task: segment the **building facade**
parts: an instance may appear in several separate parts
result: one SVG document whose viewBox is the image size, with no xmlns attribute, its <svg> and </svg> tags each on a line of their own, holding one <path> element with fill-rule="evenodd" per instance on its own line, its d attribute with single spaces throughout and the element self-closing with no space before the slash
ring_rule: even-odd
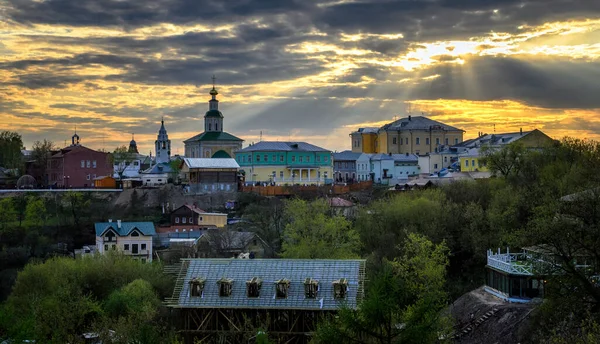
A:
<svg viewBox="0 0 600 344">
<path fill-rule="evenodd" d="M 403 180 L 408 179 L 408 177 L 419 175 L 421 173 L 421 169 L 419 165 L 419 156 L 415 154 L 391 154 L 394 161 L 394 178 L 397 180 Z"/>
<path fill-rule="evenodd" d="M 284 142 L 262 141 L 235 152 L 236 159 L 241 169 L 245 174 L 245 180 L 247 184 L 262 183 L 281 185 L 292 184 L 331 184 L 333 180 L 333 162 L 331 151 L 303 142 Z"/>
<path fill-rule="evenodd" d="M 335 182 L 341 182 L 346 183 L 358 181 L 357 172 L 357 164 L 356 162 L 362 153 L 358 153 L 350 151 L 345 151 L 337 153 L 333 153 L 334 174 L 334 178 Z"/>
<path fill-rule="evenodd" d="M 188 231 L 193 230 L 199 230 L 213 228 L 224 228 L 227 224 L 227 214 L 223 213 L 209 213 L 193 205 L 188 205 L 186 204 L 172 211 L 170 215 L 171 232 L 184 232 L 184 229 Z"/>
<path fill-rule="evenodd" d="M 92 187 L 95 179 L 102 176 L 112 176 L 113 172 L 108 153 L 96 151 L 81 145 L 79 136 L 76 133 L 72 138 L 72 144 L 56 152 L 49 158 L 47 172 L 49 186 L 59 188 L 85 188 Z"/>
<path fill-rule="evenodd" d="M 184 158 L 181 170 L 183 176 L 183 180 L 188 186 L 188 192 L 198 194 L 220 192 L 234 192 L 238 190 L 238 172 L 240 168 L 235 159 L 225 158 Z"/>
<path fill-rule="evenodd" d="M 153 222 L 122 222 L 118 220 L 114 222 L 110 220 L 107 222 L 95 223 L 96 241 L 96 249 L 101 255 L 111 250 L 118 250 L 124 254 L 130 256 L 135 259 L 139 259 L 145 262 L 152 262 L 152 243 L 153 237 L 156 233 Z"/>
<path fill-rule="evenodd" d="M 185 156 L 191 158 L 233 158 L 236 151 L 241 149 L 243 140 L 224 131 L 224 117 L 222 113 L 218 108 L 219 101 L 215 97 L 219 94 L 214 86 L 210 92 L 212 98 L 209 102 L 209 110 L 205 113 L 204 120 L 204 132 L 184 141 L 185 149 Z"/>
<path fill-rule="evenodd" d="M 350 134 L 352 142 L 352 152 L 392 154 L 413 154 L 422 155 L 439 151 L 442 146 L 446 146 L 457 145 L 463 141 L 464 130 L 433 120 L 423 116 L 410 116 L 402 118 L 378 128 L 361 128 L 357 131 Z"/>
</svg>

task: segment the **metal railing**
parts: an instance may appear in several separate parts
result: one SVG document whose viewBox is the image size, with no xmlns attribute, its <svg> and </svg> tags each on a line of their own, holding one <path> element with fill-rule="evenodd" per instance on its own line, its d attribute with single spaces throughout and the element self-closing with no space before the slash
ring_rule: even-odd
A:
<svg viewBox="0 0 600 344">
<path fill-rule="evenodd" d="M 530 262 L 526 262 L 526 256 L 522 253 L 494 253 L 490 250 L 488 250 L 487 259 L 487 265 L 494 268 L 508 273 L 520 275 L 533 275 L 533 268 Z"/>
</svg>

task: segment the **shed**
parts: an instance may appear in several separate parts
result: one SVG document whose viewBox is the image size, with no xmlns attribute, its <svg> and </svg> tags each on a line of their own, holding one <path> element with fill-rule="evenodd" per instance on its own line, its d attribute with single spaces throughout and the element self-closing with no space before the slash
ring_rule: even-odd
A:
<svg viewBox="0 0 600 344">
<path fill-rule="evenodd" d="M 116 179 L 110 176 L 102 176 L 94 179 L 93 183 L 95 188 L 108 189 L 115 189 L 116 187 Z"/>
</svg>

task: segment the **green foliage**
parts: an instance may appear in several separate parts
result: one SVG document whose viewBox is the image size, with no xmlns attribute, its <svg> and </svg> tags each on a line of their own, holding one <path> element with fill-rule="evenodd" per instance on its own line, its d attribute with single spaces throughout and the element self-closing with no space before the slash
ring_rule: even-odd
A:
<svg viewBox="0 0 600 344">
<path fill-rule="evenodd" d="M 42 141 L 36 141 L 32 148 L 32 158 L 35 162 L 36 167 L 38 168 L 41 175 L 45 176 L 48 167 L 48 163 L 52 152 L 56 148 L 53 142 L 45 139 Z M 37 180 L 45 187 L 47 184 L 48 180 L 43 176 L 43 180 Z"/>
<path fill-rule="evenodd" d="M 349 221 L 342 216 L 330 216 L 330 210 L 326 199 L 320 199 L 310 202 L 298 199 L 294 199 L 286 203 L 285 212 L 290 222 L 286 225 L 283 236 L 282 257 L 287 258 L 320 259 L 332 259 L 353 258 L 357 257 L 359 242 L 359 237 Z"/>
<path fill-rule="evenodd" d="M 113 165 L 117 165 L 116 171 L 120 179 L 122 179 L 123 174 L 125 170 L 136 157 L 136 152 L 129 152 L 127 147 L 123 145 L 124 146 L 117 147 L 112 154 L 109 155 L 109 162 Z"/>
<path fill-rule="evenodd" d="M 445 307 L 447 295 L 444 290 L 446 267 L 448 263 L 447 250 L 444 244 L 435 245 L 421 235 L 408 234 L 405 245 L 401 249 L 404 253 L 402 258 L 391 263 L 384 262 L 382 268 L 370 279 L 366 296 L 359 306 L 357 310 L 342 309 L 336 318 L 330 319 L 319 326 L 315 338 L 315 343 L 438 343 L 440 336 L 447 335 L 449 328 L 449 319 L 440 315 L 441 308 Z"/>
<path fill-rule="evenodd" d="M 21 151 L 23 148 L 23 144 L 21 135 L 15 132 L 6 131 L 2 131 L 0 134 L 0 166 L 6 168 L 10 169 L 15 168 L 22 168 L 22 156 Z"/>
<path fill-rule="evenodd" d="M 42 226 L 46 222 L 47 218 L 47 214 L 46 207 L 44 199 L 37 197 L 29 197 L 27 200 L 27 204 L 25 210 L 25 222 L 27 226 Z"/>
<path fill-rule="evenodd" d="M 0 239 L 4 230 L 6 230 L 17 221 L 17 215 L 16 210 L 14 206 L 12 198 L 2 198 L 0 201 Z"/>
<path fill-rule="evenodd" d="M 12 319 L 0 322 L 0 327 L 14 339 L 35 339 L 41 342 L 51 342 L 56 343 L 73 342 L 82 333 L 119 324 L 122 319 L 124 324 L 144 324 L 158 315 L 159 297 L 163 297 L 170 293 L 172 282 L 163 274 L 161 265 L 143 263 L 117 254 L 111 254 L 75 260 L 68 258 L 53 258 L 41 263 L 30 263 L 19 273 L 16 283 L 3 311 L 6 316 L 0 319 Z M 118 327 L 111 328 L 120 336 Z"/>
</svg>

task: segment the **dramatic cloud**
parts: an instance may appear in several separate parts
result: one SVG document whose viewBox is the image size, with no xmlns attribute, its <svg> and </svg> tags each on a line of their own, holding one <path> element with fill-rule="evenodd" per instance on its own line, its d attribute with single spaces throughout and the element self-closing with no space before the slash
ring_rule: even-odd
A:
<svg viewBox="0 0 600 344">
<path fill-rule="evenodd" d="M 46 137 L 62 145 L 76 126 L 85 145 L 109 149 L 127 143 L 132 132 L 144 152 L 152 148 L 160 119 L 164 116 L 175 153 L 182 151 L 182 140 L 203 131 L 202 117 L 207 108 L 210 77 L 216 74 L 226 129 L 249 142 L 264 139 L 299 139 L 337 150 L 349 148 L 348 133 L 362 125 L 381 125 L 411 109 L 467 130 L 467 138 L 480 131 L 529 129 L 537 127 L 556 137 L 567 135 L 600 139 L 600 42 L 600 2 L 596 0 L 288 0 L 159 0 L 137 1 L 109 0 L 0 0 L 0 118 L 6 128 L 23 133 L 27 146 Z"/>
</svg>

